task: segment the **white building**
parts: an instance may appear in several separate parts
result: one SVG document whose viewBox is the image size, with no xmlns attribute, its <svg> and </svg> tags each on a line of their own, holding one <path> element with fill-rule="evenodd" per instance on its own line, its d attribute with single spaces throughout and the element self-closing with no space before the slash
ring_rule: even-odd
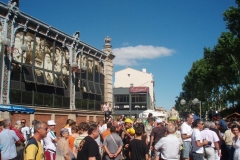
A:
<svg viewBox="0 0 240 160">
<path fill-rule="evenodd" d="M 150 109 L 154 109 L 155 107 L 155 100 L 154 85 L 154 81 L 152 73 L 148 73 L 147 74 L 146 69 L 142 69 L 142 71 L 139 71 L 131 68 L 128 68 L 115 72 L 115 77 L 114 88 L 128 88 L 133 87 L 131 88 L 135 89 L 138 87 L 147 87 L 149 88 L 150 102 Z"/>
</svg>

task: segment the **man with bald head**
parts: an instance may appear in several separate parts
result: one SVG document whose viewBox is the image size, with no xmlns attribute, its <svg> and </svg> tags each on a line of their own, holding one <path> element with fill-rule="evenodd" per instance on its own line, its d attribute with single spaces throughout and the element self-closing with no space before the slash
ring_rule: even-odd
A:
<svg viewBox="0 0 240 160">
<path fill-rule="evenodd" d="M 157 142 L 155 146 L 154 145 L 155 150 L 160 150 L 161 148 L 161 158 L 165 160 L 170 160 L 168 159 L 174 160 L 178 160 L 178 155 L 180 148 L 181 143 L 179 139 L 175 136 L 173 135 L 175 132 L 175 126 L 172 124 L 168 124 L 167 129 L 167 136 L 162 138 Z"/>
</svg>

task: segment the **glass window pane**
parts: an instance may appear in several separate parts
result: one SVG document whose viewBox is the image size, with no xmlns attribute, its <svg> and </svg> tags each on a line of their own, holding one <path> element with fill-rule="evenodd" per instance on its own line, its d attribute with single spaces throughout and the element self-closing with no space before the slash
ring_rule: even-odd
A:
<svg viewBox="0 0 240 160">
<path fill-rule="evenodd" d="M 76 109 L 81 109 L 81 100 L 79 99 L 75 99 L 75 105 Z"/>
<path fill-rule="evenodd" d="M 35 92 L 34 95 L 34 105 L 39 106 L 43 106 L 43 103 L 44 99 L 43 101 L 44 94 Z"/>
<path fill-rule="evenodd" d="M 51 72 L 46 72 L 45 70 L 45 74 L 46 84 L 49 85 L 54 85 L 54 80 L 53 73 Z"/>
<path fill-rule="evenodd" d="M 35 80 L 33 74 L 32 67 L 23 65 L 22 68 L 23 74 L 24 72 L 24 77 L 25 81 L 30 82 L 35 82 Z"/>
<path fill-rule="evenodd" d="M 53 95 L 49 94 L 44 94 L 44 105 L 48 107 L 53 107 Z"/>
<path fill-rule="evenodd" d="M 82 109 L 87 110 L 88 108 L 88 101 L 86 100 L 82 100 Z"/>
<path fill-rule="evenodd" d="M 101 111 L 101 102 L 97 101 L 95 101 L 95 110 L 97 111 Z"/>
<path fill-rule="evenodd" d="M 81 80 L 81 87 L 84 93 L 85 92 L 89 92 L 88 84 L 86 80 Z"/>
<path fill-rule="evenodd" d="M 94 101 L 89 101 L 89 110 L 94 110 Z"/>
<path fill-rule="evenodd" d="M 99 82 L 99 65 L 97 60 L 95 60 L 94 64 L 95 62 L 95 82 Z"/>
<path fill-rule="evenodd" d="M 61 108 L 62 106 L 62 96 L 54 96 L 54 107 L 57 107 Z"/>
<path fill-rule="evenodd" d="M 59 74 L 55 74 L 55 84 L 57 87 L 62 88 L 63 86 L 63 78 L 62 80 L 63 77 Z"/>
<path fill-rule="evenodd" d="M 43 72 L 43 70 L 37 69 L 35 69 L 35 75 L 37 83 L 41 84 L 45 84 L 45 80 Z"/>
<path fill-rule="evenodd" d="M 10 103 L 15 104 L 17 104 L 21 103 L 21 91 L 19 90 L 10 90 Z"/>
<path fill-rule="evenodd" d="M 95 83 L 96 94 L 102 95 L 101 94 L 100 84 Z"/>
<path fill-rule="evenodd" d="M 22 91 L 22 104 L 31 105 L 32 105 L 32 92 L 28 92 Z"/>
<path fill-rule="evenodd" d="M 63 108 L 69 108 L 70 104 L 70 98 L 68 97 L 63 97 Z"/>
<path fill-rule="evenodd" d="M 93 59 L 89 57 L 88 60 L 88 79 L 89 81 L 93 81 Z"/>
<path fill-rule="evenodd" d="M 89 93 L 93 93 L 94 95 L 95 91 L 94 87 L 93 82 L 89 82 Z"/>
</svg>

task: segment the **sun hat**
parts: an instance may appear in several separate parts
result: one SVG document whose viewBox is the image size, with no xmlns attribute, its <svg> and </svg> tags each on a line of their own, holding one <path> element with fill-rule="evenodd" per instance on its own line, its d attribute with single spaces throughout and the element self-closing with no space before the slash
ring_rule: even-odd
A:
<svg viewBox="0 0 240 160">
<path fill-rule="evenodd" d="M 158 117 L 155 121 L 157 124 L 162 123 L 162 120 L 159 118 Z"/>
<path fill-rule="evenodd" d="M 135 129 L 134 128 L 131 128 L 127 129 L 127 131 L 130 135 L 134 135 L 135 133 Z"/>
<path fill-rule="evenodd" d="M 51 125 L 55 125 L 57 124 L 53 121 L 55 120 L 49 120 L 47 124 L 50 126 Z"/>
<path fill-rule="evenodd" d="M 127 118 L 125 119 L 125 123 L 133 123 L 133 121 L 131 119 Z"/>
</svg>

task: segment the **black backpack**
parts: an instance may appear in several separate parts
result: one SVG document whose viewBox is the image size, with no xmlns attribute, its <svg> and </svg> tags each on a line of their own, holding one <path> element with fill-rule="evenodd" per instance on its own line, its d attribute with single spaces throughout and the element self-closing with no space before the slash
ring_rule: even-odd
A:
<svg viewBox="0 0 240 160">
<path fill-rule="evenodd" d="M 32 144 L 37 145 L 35 146 L 39 149 L 38 143 L 37 142 L 35 138 L 30 138 L 27 142 L 27 143 L 24 148 L 19 151 L 17 157 L 15 157 L 19 160 L 24 160 L 24 155 L 26 152 L 27 147 Z M 36 158 L 37 153 L 38 155 L 38 149 L 37 152 L 35 156 L 35 160 Z"/>
</svg>

